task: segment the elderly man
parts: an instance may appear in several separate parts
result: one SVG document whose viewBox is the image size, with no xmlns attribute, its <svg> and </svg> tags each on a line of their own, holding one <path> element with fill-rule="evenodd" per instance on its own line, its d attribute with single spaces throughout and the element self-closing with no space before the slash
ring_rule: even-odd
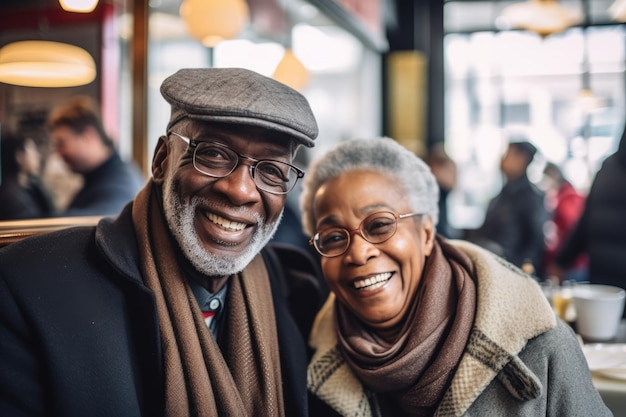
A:
<svg viewBox="0 0 626 417">
<path fill-rule="evenodd" d="M 317 287 L 313 279 L 300 279 L 282 264 L 279 252 L 264 248 L 280 221 L 287 194 L 304 173 L 292 163 L 298 145 L 313 146 L 317 131 L 316 121 L 305 98 L 285 85 L 245 69 L 183 69 L 166 79 L 160 91 L 173 108 L 166 134 L 159 139 L 152 162 L 152 178 L 116 219 L 104 219 L 94 228 L 73 228 L 24 240 L 0 250 L 0 415 L 109 416 L 306 416 L 306 350 L 299 324 L 316 312 L 293 312 L 293 307 L 317 306 Z M 306 300 L 286 300 L 285 294 L 307 294 Z M 288 261 L 302 265 L 293 253 Z"/>
</svg>

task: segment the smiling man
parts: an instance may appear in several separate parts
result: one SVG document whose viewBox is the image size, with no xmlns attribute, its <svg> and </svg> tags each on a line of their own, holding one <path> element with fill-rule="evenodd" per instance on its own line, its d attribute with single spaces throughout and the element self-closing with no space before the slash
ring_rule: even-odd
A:
<svg viewBox="0 0 626 417">
<path fill-rule="evenodd" d="M 0 251 L 0 415 L 109 416 L 306 416 L 306 351 L 303 337 L 309 324 L 301 317 L 311 317 L 316 312 L 294 311 L 293 307 L 318 306 L 318 288 L 313 280 L 291 276 L 276 251 L 266 247 L 281 219 L 286 196 L 304 173 L 292 163 L 298 146 L 313 146 L 318 127 L 306 99 L 294 90 L 271 79 L 244 69 L 183 69 L 166 79 L 160 91 L 173 108 L 166 132 L 158 141 L 152 163 L 152 179 L 116 219 L 104 219 L 94 228 L 75 228 L 20 241 Z M 306 303 L 283 297 L 296 282 L 299 286 L 297 293 L 307 295 Z M 289 253 L 292 263 L 298 253 Z"/>
</svg>

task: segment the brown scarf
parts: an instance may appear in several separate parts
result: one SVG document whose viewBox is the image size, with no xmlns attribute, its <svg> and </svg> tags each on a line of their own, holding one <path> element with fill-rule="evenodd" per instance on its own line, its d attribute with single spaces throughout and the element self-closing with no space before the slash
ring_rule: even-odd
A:
<svg viewBox="0 0 626 417">
<path fill-rule="evenodd" d="M 165 380 L 165 417 L 207 416 L 264 416 L 268 417 L 285 416 L 278 345 L 273 304 L 268 276 L 262 258 L 258 255 L 244 271 L 231 277 L 227 306 L 225 351 L 221 353 L 220 348 L 204 322 L 199 307 L 176 259 L 175 247 L 160 209 L 153 183 L 149 181 L 146 187 L 136 197 L 132 213 L 138 242 L 144 283 L 155 293 L 162 344 Z"/>
<path fill-rule="evenodd" d="M 401 332 L 393 344 L 388 343 L 363 326 L 356 317 L 337 301 L 335 305 L 339 344 L 350 367 L 362 383 L 371 390 L 381 395 L 383 409 L 389 415 L 393 406 L 393 415 L 412 416 L 432 416 L 448 387 L 465 347 L 474 319 L 476 304 L 475 274 L 471 261 L 467 256 L 438 237 L 435 242 L 432 254 L 428 257 L 417 293 Z"/>
</svg>

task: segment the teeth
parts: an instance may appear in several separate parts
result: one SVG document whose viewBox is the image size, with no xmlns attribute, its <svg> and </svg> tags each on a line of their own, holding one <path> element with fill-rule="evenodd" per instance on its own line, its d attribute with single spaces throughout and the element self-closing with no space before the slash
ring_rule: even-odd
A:
<svg viewBox="0 0 626 417">
<path fill-rule="evenodd" d="M 382 287 L 385 283 L 387 281 L 391 278 L 392 273 L 381 273 L 383 274 L 378 274 L 368 278 L 358 281 L 354 282 L 353 284 L 356 289 L 362 289 L 366 287 L 369 290 L 371 290 Z"/>
<path fill-rule="evenodd" d="M 220 226 L 225 229 L 232 231 L 239 231 L 243 230 L 247 225 L 243 223 L 235 222 L 231 221 L 212 213 L 209 213 L 208 218 L 214 223 Z"/>
</svg>

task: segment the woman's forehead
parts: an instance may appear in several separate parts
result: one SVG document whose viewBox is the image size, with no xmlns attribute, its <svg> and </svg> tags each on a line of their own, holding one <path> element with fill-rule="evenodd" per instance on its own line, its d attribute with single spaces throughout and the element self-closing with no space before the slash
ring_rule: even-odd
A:
<svg viewBox="0 0 626 417">
<path fill-rule="evenodd" d="M 377 210 L 393 210 L 408 207 L 408 196 L 402 190 L 399 184 L 388 176 L 379 172 L 367 170 L 352 170 L 334 177 L 322 185 L 315 194 L 314 203 L 314 211 L 317 218 L 321 216 L 330 215 L 339 210 L 348 210 L 361 217 Z"/>
</svg>

